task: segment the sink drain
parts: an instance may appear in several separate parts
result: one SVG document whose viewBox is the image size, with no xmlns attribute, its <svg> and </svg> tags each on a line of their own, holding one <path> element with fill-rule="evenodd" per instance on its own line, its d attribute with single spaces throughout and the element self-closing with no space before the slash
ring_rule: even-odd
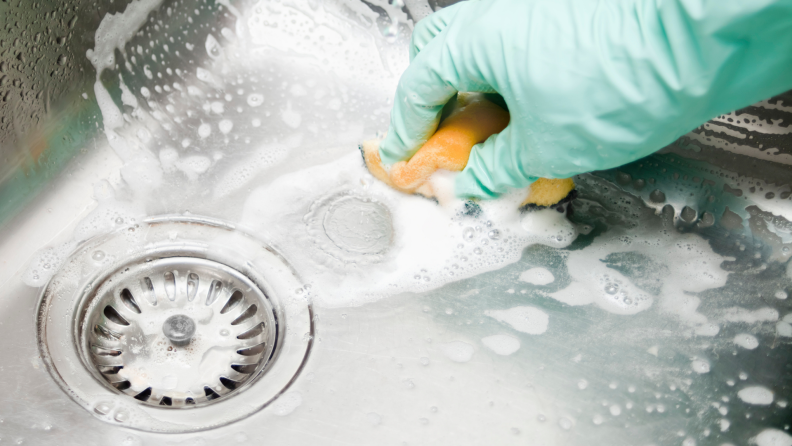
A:
<svg viewBox="0 0 792 446">
<path fill-rule="evenodd" d="M 139 429 L 164 432 L 185 432 L 205 429 L 232 422 L 267 406 L 293 382 L 307 359 L 313 335 L 312 311 L 299 281 L 282 258 L 269 247 L 232 227 L 208 220 L 156 218 L 124 230 L 83 243 L 45 289 L 39 308 L 39 346 L 50 373 L 69 395 L 101 419 Z"/>
<path fill-rule="evenodd" d="M 227 396 L 243 388 L 270 357 L 276 344 L 277 322 L 270 301 L 251 281 L 238 272 L 220 263 L 195 258 L 177 257 L 131 265 L 107 279 L 112 284 L 92 303 L 80 326 L 82 345 L 95 369 L 108 384 L 145 404 L 176 407 L 207 403 Z"/>
</svg>

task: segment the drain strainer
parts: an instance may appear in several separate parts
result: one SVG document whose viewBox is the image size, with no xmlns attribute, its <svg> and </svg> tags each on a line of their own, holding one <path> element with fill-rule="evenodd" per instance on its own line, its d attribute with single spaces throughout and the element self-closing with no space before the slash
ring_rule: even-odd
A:
<svg viewBox="0 0 792 446">
<path fill-rule="evenodd" d="M 39 311 L 39 347 L 50 372 L 66 392 L 100 419 L 138 429 L 166 432 L 185 432 L 211 428 L 239 419 L 265 407 L 287 388 L 297 376 L 307 358 L 313 335 L 311 309 L 299 281 L 281 257 L 264 244 L 229 226 L 206 220 L 161 218 L 148 221 L 122 231 L 85 242 L 53 278 L 42 296 Z"/>
<path fill-rule="evenodd" d="M 175 257 L 132 265 L 110 277 L 102 295 L 95 298 L 80 325 L 81 346 L 98 372 L 113 387 L 146 404 L 169 406 L 199 405 L 226 396 L 241 388 L 265 365 L 275 347 L 277 322 L 268 299 L 251 281 L 236 271 L 220 263 L 189 257 Z"/>
</svg>

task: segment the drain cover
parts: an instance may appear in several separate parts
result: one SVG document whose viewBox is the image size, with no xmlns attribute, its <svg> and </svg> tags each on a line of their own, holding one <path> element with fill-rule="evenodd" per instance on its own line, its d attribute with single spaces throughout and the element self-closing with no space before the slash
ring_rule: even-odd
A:
<svg viewBox="0 0 792 446">
<path fill-rule="evenodd" d="M 111 386 L 146 404 L 170 406 L 180 406 L 202 404 L 231 394 L 240 389 L 265 365 L 275 346 L 277 321 L 269 300 L 251 281 L 236 271 L 219 263 L 197 258 L 177 257 L 130 265 L 108 279 L 109 286 L 93 302 L 80 325 L 82 346 L 96 369 Z"/>
<path fill-rule="evenodd" d="M 51 374 L 69 395 L 102 420 L 144 430 L 167 432 L 186 432 L 210 428 L 231 422 L 263 408 L 285 390 L 297 376 L 307 358 L 314 332 L 307 294 L 289 267 L 276 252 L 249 236 L 226 225 L 208 220 L 156 218 L 119 232 L 84 242 L 45 289 L 39 308 L 39 348 Z"/>
</svg>

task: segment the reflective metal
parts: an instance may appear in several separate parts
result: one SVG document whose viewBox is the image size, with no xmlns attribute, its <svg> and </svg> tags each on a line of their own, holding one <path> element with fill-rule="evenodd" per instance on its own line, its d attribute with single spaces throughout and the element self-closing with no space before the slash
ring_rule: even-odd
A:
<svg viewBox="0 0 792 446">
<path fill-rule="evenodd" d="M 125 394 L 78 404 L 52 377 L 36 343 L 37 305 L 42 288 L 25 285 L 40 250 L 50 245 L 52 258 L 69 257 L 107 233 L 126 230 L 131 220 L 160 214 L 203 215 L 234 223 L 241 220 L 250 191 L 298 170 L 323 164 L 353 151 L 361 140 L 385 130 L 397 77 L 406 65 L 411 23 L 446 2 L 327 0 L 236 1 L 164 0 L 156 3 L 142 25 L 114 53 L 115 62 L 98 76 L 86 52 L 97 47 L 96 30 L 108 14 L 123 14 L 129 1 L 0 1 L 0 306 L 0 443 L 56 445 L 109 444 L 135 445 L 305 444 L 747 444 L 767 429 L 789 432 L 791 383 L 789 372 L 792 274 L 789 257 L 792 246 L 792 93 L 786 93 L 706 123 L 657 154 L 618 169 L 581 176 L 571 219 L 589 230 L 567 249 L 529 247 L 518 263 L 422 294 L 399 296 L 351 308 L 319 308 L 315 316 L 318 332 L 289 334 L 314 345 L 299 377 L 283 373 L 290 390 L 230 410 L 268 380 L 204 408 L 230 408 L 212 420 L 188 417 L 189 412 L 141 405 L 125 406 Z M 588 265 L 617 271 L 656 301 L 649 309 L 631 316 L 611 314 L 593 305 L 571 306 L 548 297 L 572 283 L 567 258 L 640 231 L 700 238 L 725 259 L 719 269 L 730 273 L 726 286 L 702 291 L 679 292 L 678 309 L 694 306 L 720 325 L 716 336 L 698 334 L 657 299 L 658 288 L 671 281 L 663 253 L 615 252 Z M 485 314 L 520 306 L 539 307 L 550 316 L 547 333 L 528 335 Z M 84 367 L 76 353 L 60 377 L 89 382 L 100 396 L 112 391 Z M 106 133 L 108 117 L 97 101 L 97 80 L 118 109 L 122 126 Z M 747 404 L 737 395 L 751 386 L 764 386 L 774 392 L 771 404 Z M 519 350 L 507 356 L 493 352 L 483 339 L 504 335 L 518 340 Z M 520 274 L 538 266 L 552 273 L 556 281 L 542 286 L 519 280 Z M 48 314 L 57 323 L 72 324 L 71 312 Z M 169 423 L 170 434 L 151 433 L 153 421 Z M 756 349 L 741 348 L 742 338 L 747 333 L 758 341 Z M 254 234 L 273 248 L 291 242 Z M 62 338 L 50 340 L 71 352 L 75 347 Z M 149 409 L 150 418 L 133 416 L 137 407 Z M 111 145 L 121 140 L 131 141 L 125 152 Z M 160 179 L 160 186 L 146 190 L 147 181 Z M 366 254 L 376 261 L 375 249 L 365 245 Z M 255 259 L 236 256 L 242 267 Z M 120 260 L 124 251 L 104 252 Z M 312 293 L 296 283 L 304 298 Z"/>
</svg>

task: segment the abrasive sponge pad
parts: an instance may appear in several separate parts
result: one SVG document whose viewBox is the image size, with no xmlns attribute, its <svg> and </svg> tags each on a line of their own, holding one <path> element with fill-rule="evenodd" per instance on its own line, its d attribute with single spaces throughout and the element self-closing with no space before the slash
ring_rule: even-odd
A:
<svg viewBox="0 0 792 446">
<path fill-rule="evenodd" d="M 379 140 L 371 140 L 363 142 L 361 149 L 366 165 L 373 176 L 400 191 L 411 194 L 415 193 L 434 198 L 435 193 L 428 179 L 439 169 L 457 172 L 463 170 L 466 165 L 473 146 L 484 141 L 490 136 L 503 130 L 509 124 L 509 113 L 481 95 L 460 93 L 436 131 L 409 160 L 397 162 L 387 171 L 383 165 L 379 155 Z M 540 178 L 531 185 L 528 195 L 520 207 L 546 207 L 554 205 L 567 198 L 574 189 L 575 185 L 572 179 L 554 179 Z"/>
</svg>

